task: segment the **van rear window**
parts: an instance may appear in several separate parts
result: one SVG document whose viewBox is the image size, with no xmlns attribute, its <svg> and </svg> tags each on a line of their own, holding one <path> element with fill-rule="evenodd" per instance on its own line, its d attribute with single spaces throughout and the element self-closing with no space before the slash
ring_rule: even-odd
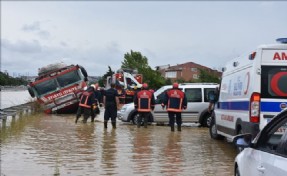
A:
<svg viewBox="0 0 287 176">
<path fill-rule="evenodd" d="M 261 97 L 264 98 L 287 98 L 287 66 L 262 66 L 262 70 L 261 85 Z"/>
</svg>

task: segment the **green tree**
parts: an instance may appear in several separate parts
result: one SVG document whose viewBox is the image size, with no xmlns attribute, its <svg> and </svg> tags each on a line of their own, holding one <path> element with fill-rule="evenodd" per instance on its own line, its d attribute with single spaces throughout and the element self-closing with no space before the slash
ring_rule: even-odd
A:
<svg viewBox="0 0 287 176">
<path fill-rule="evenodd" d="M 202 82 L 207 82 L 220 83 L 220 78 L 215 74 L 209 72 L 203 69 L 198 69 L 200 70 L 200 74 L 199 79 L 200 77 L 199 81 Z"/>
<path fill-rule="evenodd" d="M 122 63 L 121 69 L 122 68 L 126 68 L 137 69 L 139 73 L 143 75 L 143 82 L 148 83 L 149 87 L 152 88 L 156 89 L 164 85 L 165 85 L 165 80 L 161 75 L 160 73 L 154 70 L 148 65 L 148 61 L 147 57 L 143 56 L 140 52 L 135 52 L 131 50 L 131 52 L 124 55 L 124 60 Z"/>
<path fill-rule="evenodd" d="M 1 72 L 0 73 L 0 85 L 3 86 L 16 86 L 23 85 L 27 85 L 28 82 L 25 80 L 21 78 L 16 78 L 10 77 L 10 76 L 5 74 Z"/>
<path fill-rule="evenodd" d="M 100 87 L 104 87 L 105 86 L 105 82 L 108 76 L 111 76 L 116 72 L 112 71 L 112 70 L 110 66 L 108 66 L 108 71 L 100 78 L 98 82 Z"/>
</svg>

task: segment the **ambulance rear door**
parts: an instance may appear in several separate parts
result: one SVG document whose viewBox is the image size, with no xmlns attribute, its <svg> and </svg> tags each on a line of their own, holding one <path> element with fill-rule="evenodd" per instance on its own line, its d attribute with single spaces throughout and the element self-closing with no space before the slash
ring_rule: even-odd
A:
<svg viewBox="0 0 287 176">
<path fill-rule="evenodd" d="M 262 49 L 262 54 L 261 77 L 261 101 L 260 105 L 261 109 L 260 118 L 260 130 L 271 120 L 273 116 L 277 114 L 287 107 L 287 44 L 279 49 L 272 48 L 268 48 Z"/>
</svg>

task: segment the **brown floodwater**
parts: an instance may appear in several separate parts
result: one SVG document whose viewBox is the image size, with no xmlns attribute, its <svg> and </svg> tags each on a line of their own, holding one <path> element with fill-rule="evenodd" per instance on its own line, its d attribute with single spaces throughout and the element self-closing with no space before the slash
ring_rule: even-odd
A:
<svg viewBox="0 0 287 176">
<path fill-rule="evenodd" d="M 117 122 L 117 129 L 112 129 L 110 122 L 107 130 L 104 130 L 102 122 L 98 121 L 92 124 L 89 120 L 87 124 L 80 123 L 74 124 L 74 115 L 54 115 L 36 114 L 13 118 L 9 116 L 6 123 L 0 122 L 1 126 L 1 176 L 72 176 L 105 175 L 177 175 L 212 176 L 216 175 L 221 176 L 228 176 L 233 175 L 233 162 L 236 155 L 236 150 L 231 144 L 224 141 L 215 141 L 210 138 L 207 128 L 199 128 L 195 126 L 189 127 L 183 127 L 182 132 L 170 132 L 169 126 L 157 126 L 149 125 L 147 129 L 137 127 L 128 123 Z"/>
</svg>

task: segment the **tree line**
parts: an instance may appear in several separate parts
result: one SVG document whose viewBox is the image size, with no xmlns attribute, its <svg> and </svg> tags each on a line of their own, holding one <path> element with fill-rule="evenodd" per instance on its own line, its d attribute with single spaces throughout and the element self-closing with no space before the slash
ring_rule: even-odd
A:
<svg viewBox="0 0 287 176">
<path fill-rule="evenodd" d="M 27 81 L 21 78 L 14 78 L 10 76 L 9 75 L 2 72 L 0 72 L 0 85 L 3 86 L 12 86 L 27 85 L 28 83 Z"/>
</svg>

